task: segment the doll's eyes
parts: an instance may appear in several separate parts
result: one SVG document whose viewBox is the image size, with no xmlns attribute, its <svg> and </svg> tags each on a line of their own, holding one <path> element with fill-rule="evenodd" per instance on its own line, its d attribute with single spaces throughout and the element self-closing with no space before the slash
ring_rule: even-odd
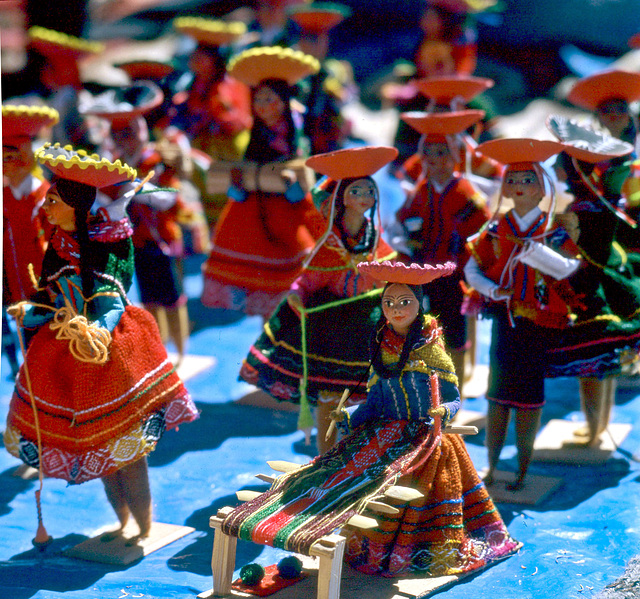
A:
<svg viewBox="0 0 640 599">
<path fill-rule="evenodd" d="M 391 309 L 397 306 L 399 308 L 407 308 L 413 303 L 413 299 L 403 299 L 396 302 L 389 300 L 384 300 L 384 304 L 386 308 Z"/>
<path fill-rule="evenodd" d="M 519 184 L 526 185 L 531 185 L 536 183 L 537 181 L 535 177 L 524 177 L 520 179 L 513 178 L 507 177 L 505 183 L 509 185 L 515 185 Z"/>
</svg>

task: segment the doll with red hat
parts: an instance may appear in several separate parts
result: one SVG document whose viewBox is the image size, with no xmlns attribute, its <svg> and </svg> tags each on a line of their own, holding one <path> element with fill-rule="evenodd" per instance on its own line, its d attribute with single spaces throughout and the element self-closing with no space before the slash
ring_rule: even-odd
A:
<svg viewBox="0 0 640 599">
<path fill-rule="evenodd" d="M 532 455 L 535 436 L 539 427 L 544 398 L 544 380 L 550 360 L 549 353 L 556 345 L 563 329 L 569 326 L 571 310 L 554 283 L 570 276 L 579 267 L 578 250 L 566 230 L 553 221 L 555 196 L 551 188 L 551 206 L 548 212 L 542 211 L 539 205 L 546 196 L 545 184 L 549 184 L 549 176 L 539 164 L 564 150 L 560 142 L 522 138 L 493 140 L 479 145 L 478 150 L 507 166 L 501 187 L 500 205 L 504 197 L 511 199 L 514 207 L 501 217 L 496 216 L 477 234 L 468 240 L 467 246 L 471 255 L 464 269 L 467 283 L 485 298 L 488 313 L 493 319 L 490 353 L 489 387 L 486 395 L 488 400 L 487 442 L 490 469 L 484 481 L 491 485 L 505 439 L 511 410 L 515 410 L 518 458 L 518 470 L 514 482 L 507 486 L 513 491 L 523 487 Z"/>
<path fill-rule="evenodd" d="M 609 173 L 617 167 L 611 165 L 633 152 L 632 145 L 566 118 L 554 115 L 548 118 L 547 126 L 556 137 L 565 144 L 565 151 L 557 158 L 555 166 L 574 198 L 559 218 L 563 219 L 585 259 L 580 269 L 568 280 L 569 290 L 575 297 L 571 303 L 575 316 L 575 325 L 564 331 L 558 346 L 552 353 L 552 365 L 549 374 L 553 376 L 579 376 L 580 398 L 587 425 L 576 430 L 576 443 L 598 446 L 610 420 L 615 399 L 617 375 L 623 373 L 637 361 L 640 344 L 640 280 L 638 276 L 640 257 L 637 248 L 637 224 L 617 206 L 621 194 L 611 182 L 616 178 Z"/>
<path fill-rule="evenodd" d="M 482 111 L 464 110 L 444 113 L 404 113 L 401 118 L 421 134 L 419 152 L 421 156 L 423 173 L 416 186 L 395 216 L 403 228 L 411 261 L 433 263 L 452 261 L 457 263 L 458 267 L 454 276 L 439 279 L 424 289 L 425 295 L 429 298 L 430 312 L 438 317 L 442 325 L 447 346 L 453 358 L 459 380 L 465 382 L 465 357 L 469 345 L 466 316 L 461 313 L 464 296 L 460 283 L 463 279 L 463 268 L 468 256 L 465 246 L 466 238 L 475 233 L 488 221 L 491 216 L 484 197 L 465 177 L 455 170 L 465 146 L 460 134 L 482 117 Z"/>
<path fill-rule="evenodd" d="M 281 476 L 269 491 L 235 509 L 223 522 L 222 531 L 248 540 L 259 536 L 261 542 L 308 554 L 308 547 L 322 535 L 344 526 L 354 514 L 361 513 L 374 498 L 382 502 L 389 485 L 398 484 L 418 490 L 423 495 L 392 513 L 385 513 L 375 528 L 350 532 L 344 558 L 350 566 L 366 574 L 392 577 L 460 575 L 478 571 L 516 552 L 522 545 L 512 538 L 478 475 L 460 435 L 443 433 L 443 426 L 456 412 L 460 403 L 453 364 L 444 347 L 437 319 L 422 311 L 421 290 L 424 285 L 455 270 L 455 264 L 421 265 L 371 261 L 358 264 L 358 275 L 374 280 L 382 287 L 381 308 L 369 331 L 371 368 L 366 401 L 358 406 L 336 409 L 332 416 L 346 434 L 335 446 L 305 466 Z M 356 342 L 354 336 L 342 342 Z"/>
<path fill-rule="evenodd" d="M 3 329 L 2 343 L 11 365 L 13 376 L 17 374 L 18 366 L 14 336 L 6 320 L 4 308 L 8 305 L 28 298 L 35 292 L 27 265 L 33 264 L 37 276 L 45 252 L 48 229 L 48 224 L 41 209 L 49 184 L 42 175 L 35 159 L 32 144 L 43 129 L 54 125 L 59 119 L 58 112 L 48 106 L 36 106 L 4 104 L 2 110 L 3 189 L 2 193 L 3 215 Z"/>
<path fill-rule="evenodd" d="M 306 163 L 317 172 L 327 177 L 314 192 L 326 220 L 321 223 L 324 230 L 302 272 L 292 284 L 287 296 L 265 326 L 265 330 L 252 346 L 241 368 L 240 377 L 265 391 L 278 400 L 301 404 L 300 428 L 309 429 L 315 424 L 317 428 L 317 448 L 321 454 L 334 444 L 335 436 L 325 437 L 330 423 L 329 414 L 336 406 L 345 386 L 351 390 L 350 402 L 357 402 L 364 398 L 369 333 L 372 325 L 371 314 L 378 309 L 380 288 L 369 276 L 358 274 L 356 267 L 360 262 L 379 261 L 394 257 L 395 253 L 381 238 L 378 212 L 380 200 L 377 185 L 371 176 L 395 158 L 397 149 L 389 147 L 358 147 L 310 157 Z M 315 420 L 309 417 L 309 407 L 315 408 Z"/>
<path fill-rule="evenodd" d="M 108 132 L 101 150 L 104 155 L 124 162 L 136 169 L 141 179 L 148 179 L 140 191 L 131 198 L 127 212 L 133 226 L 133 240 L 136 279 L 142 303 L 147 310 L 153 314 L 158 324 L 163 341 L 172 340 L 177 350 L 177 364 L 184 358 L 189 332 L 189 321 L 186 299 L 182 286 L 181 263 L 185 253 L 182 224 L 190 219 L 192 212 L 181 196 L 181 174 L 174 167 L 174 163 L 165 160 L 161 142 L 152 142 L 144 115 L 162 103 L 163 97 L 161 89 L 150 81 L 141 81 L 128 86 L 109 90 L 84 103 L 81 108 L 83 115 L 101 119 L 108 124 Z M 108 206 L 112 199 L 100 193 L 99 200 Z M 153 190 L 158 186 L 162 191 Z"/>
<path fill-rule="evenodd" d="M 302 268 L 303 261 L 315 244 L 315 237 L 308 228 L 316 213 L 311 200 L 306 199 L 297 172 L 290 165 L 305 155 L 305 140 L 302 135 L 302 116 L 293 104 L 296 83 L 319 70 L 319 61 L 299 51 L 277 47 L 262 47 L 246 50 L 232 59 L 228 68 L 230 75 L 252 87 L 252 111 L 254 119 L 249 143 L 242 162 L 227 170 L 225 165 L 212 165 L 209 182 L 218 180 L 226 182 L 229 199 L 213 232 L 211 253 L 203 268 L 205 278 L 202 302 L 209 307 L 239 310 L 248 314 L 270 315 Z"/>
<path fill-rule="evenodd" d="M 320 71 L 308 78 L 301 99 L 306 108 L 304 123 L 304 133 L 310 141 L 312 154 L 319 154 L 339 150 L 348 134 L 348 126 L 341 112 L 342 106 L 349 100 L 355 86 L 352 79 L 350 64 L 328 57 L 331 30 L 342 23 L 350 14 L 350 10 L 345 6 L 331 2 L 313 2 L 296 4 L 289 8 L 289 18 L 301 29 L 296 48 L 317 58 L 321 64 Z"/>
<path fill-rule="evenodd" d="M 73 485 L 100 477 L 122 527 L 132 514 L 140 529 L 140 538 L 148 535 L 152 518 L 146 458 L 165 430 L 197 418 L 196 408 L 168 358 L 152 316 L 143 309 L 131 305 L 126 294 L 133 277 L 131 228 L 126 219 L 116 222 L 93 216 L 90 211 L 98 188 L 131 181 L 137 173 L 128 165 L 58 145 L 46 145 L 36 152 L 37 159 L 54 174 L 43 208 L 53 231 L 43 262 L 37 295 L 8 309 L 23 331 L 28 332 L 30 339 L 10 404 L 3 443 L 9 452 L 47 476 L 66 480 Z"/>
</svg>

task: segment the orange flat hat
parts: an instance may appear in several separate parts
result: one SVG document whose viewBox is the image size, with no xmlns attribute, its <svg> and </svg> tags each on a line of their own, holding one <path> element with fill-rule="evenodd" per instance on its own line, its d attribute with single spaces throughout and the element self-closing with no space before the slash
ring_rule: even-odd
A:
<svg viewBox="0 0 640 599">
<path fill-rule="evenodd" d="M 576 121 L 560 115 L 550 115 L 546 122 L 547 127 L 554 135 L 560 141 L 565 145 L 565 152 L 579 160 L 591 163 L 597 163 L 629 154 L 635 149 L 631 144 L 618 139 L 580 124 Z"/>
<path fill-rule="evenodd" d="M 360 178 L 372 175 L 397 157 L 398 151 L 395 147 L 381 146 L 367 146 L 363 147 L 350 148 L 312 156 L 307 159 L 305 163 L 310 168 L 319 173 L 327 176 L 336 181 L 348 178 Z"/>
<path fill-rule="evenodd" d="M 59 114 L 57 110 L 47 106 L 40 106 L 18 105 L 7 104 L 2 106 L 2 136 L 3 140 L 19 137 L 35 138 L 42 128 L 55 125 L 59 120 Z"/>
<path fill-rule="evenodd" d="M 455 271 L 457 266 L 455 262 L 448 262 L 441 264 L 421 264 L 413 263 L 408 265 L 400 262 L 384 261 L 382 262 L 362 262 L 357 265 L 359 272 L 370 276 L 377 280 L 389 283 L 395 283 L 411 285 L 423 285 L 443 276 L 451 275 Z"/>
<path fill-rule="evenodd" d="M 240 21 L 226 22 L 221 20 L 187 16 L 174 19 L 173 24 L 174 29 L 181 33 L 189 36 L 195 39 L 199 44 L 218 47 L 231 44 L 236 41 L 246 33 L 247 29 L 246 25 Z"/>
<path fill-rule="evenodd" d="M 46 57 L 76 59 L 89 54 L 99 54 L 105 50 L 105 45 L 98 42 L 93 42 L 52 30 L 38 26 L 33 26 L 27 32 L 30 46 Z"/>
<path fill-rule="evenodd" d="M 634 48 L 640 48 L 640 32 L 635 34 L 629 38 L 628 43 L 629 47 Z"/>
<path fill-rule="evenodd" d="M 476 148 L 476 152 L 493 159 L 505 165 L 520 163 L 533 163 L 542 162 L 554 155 L 564 151 L 565 147 L 563 143 L 547 140 L 541 140 L 529 138 L 511 138 L 507 139 L 497 139 L 488 141 L 481 144 Z"/>
<path fill-rule="evenodd" d="M 329 2 L 316 2 L 309 4 L 298 4 L 290 7 L 288 11 L 290 19 L 296 23 L 303 31 L 315 34 L 319 34 L 326 33 L 346 19 L 350 14 L 350 10 L 345 6 Z"/>
<path fill-rule="evenodd" d="M 174 71 L 174 67 L 168 63 L 150 60 L 138 60 L 124 63 L 119 63 L 113 66 L 126 72 L 129 77 L 132 81 L 143 80 L 147 80 L 160 81 Z"/>
<path fill-rule="evenodd" d="M 453 135 L 461 132 L 481 120 L 486 113 L 482 110 L 462 110 L 460 111 L 436 113 L 416 112 L 407 112 L 400 115 L 401 119 L 417 131 L 422 135 L 442 137 L 448 135 Z"/>
<path fill-rule="evenodd" d="M 62 147 L 59 143 L 53 144 L 48 143 L 34 152 L 36 159 L 58 177 L 83 183 L 97 188 L 106 187 L 119 183 L 135 179 L 137 175 L 137 171 L 119 160 L 112 162 L 95 154 L 89 154 L 83 150 L 75 150 L 69 145 Z"/>
<path fill-rule="evenodd" d="M 79 107 L 79 112 L 84 116 L 94 116 L 110 121 L 112 129 L 121 129 L 134 118 L 145 114 L 161 104 L 164 97 L 162 90 L 153 81 L 141 80 L 134 83 L 130 86 L 126 86 L 111 89 L 85 101 Z"/>
<path fill-rule="evenodd" d="M 607 100 L 620 99 L 624 100 L 628 103 L 640 100 L 640 73 L 617 70 L 612 70 L 594 74 L 578 81 L 570 91 L 567 97 L 568 101 L 582 108 L 593 111 L 603 102 Z"/>
<path fill-rule="evenodd" d="M 266 79 L 280 79 L 285 81 L 290 85 L 294 85 L 302 79 L 319 71 L 320 63 L 316 58 L 300 51 L 278 46 L 252 48 L 244 51 L 231 59 L 228 65 L 228 73 L 232 76 L 250 87 L 255 87 L 262 81 Z"/>
<path fill-rule="evenodd" d="M 461 98 L 466 103 L 493 86 L 495 82 L 491 79 L 471 76 L 459 75 L 455 76 L 430 77 L 414 80 L 412 83 L 418 90 L 423 95 L 434 100 L 439 104 L 448 104 L 455 98 Z"/>
</svg>

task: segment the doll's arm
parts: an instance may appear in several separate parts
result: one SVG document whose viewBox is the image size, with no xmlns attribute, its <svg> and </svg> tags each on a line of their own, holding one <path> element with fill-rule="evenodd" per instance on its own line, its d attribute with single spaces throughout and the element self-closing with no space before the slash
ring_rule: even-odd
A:
<svg viewBox="0 0 640 599">
<path fill-rule="evenodd" d="M 101 295 L 94 298 L 91 303 L 92 312 L 98 316 L 94 321 L 99 326 L 113 332 L 125 310 L 125 305 L 120 295 L 115 293 L 112 295 Z"/>
<path fill-rule="evenodd" d="M 477 261 L 471 256 L 464 267 L 464 274 L 467 282 L 481 294 L 494 300 L 498 301 L 506 299 L 510 294 L 507 290 L 501 289 L 499 285 L 484 275 Z"/>
<path fill-rule="evenodd" d="M 428 411 L 431 416 L 438 414 L 442 417 L 443 424 L 445 424 L 451 420 L 456 414 L 460 408 L 461 402 L 458 387 L 453 383 L 439 378 L 441 401 L 439 408 L 432 408 Z"/>
</svg>

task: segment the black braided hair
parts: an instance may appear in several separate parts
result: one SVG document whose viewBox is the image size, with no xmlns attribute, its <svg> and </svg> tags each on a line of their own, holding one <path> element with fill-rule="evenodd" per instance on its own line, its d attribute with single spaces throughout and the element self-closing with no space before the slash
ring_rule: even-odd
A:
<svg viewBox="0 0 640 599">
<path fill-rule="evenodd" d="M 388 379 L 399 376 L 408 360 L 410 351 L 421 342 L 422 336 L 422 330 L 424 313 L 422 305 L 423 294 L 421 286 L 409 285 L 408 286 L 414 294 L 419 304 L 419 309 L 418 314 L 410 326 L 406 337 L 404 341 L 402 350 L 398 362 L 390 366 L 384 364 L 380 348 L 383 340 L 385 328 L 388 327 L 384 314 L 382 314 L 375 327 L 371 342 L 372 365 L 376 373 L 382 378 Z M 382 298 L 388 287 L 395 283 L 387 283 L 384 288 Z"/>
</svg>

